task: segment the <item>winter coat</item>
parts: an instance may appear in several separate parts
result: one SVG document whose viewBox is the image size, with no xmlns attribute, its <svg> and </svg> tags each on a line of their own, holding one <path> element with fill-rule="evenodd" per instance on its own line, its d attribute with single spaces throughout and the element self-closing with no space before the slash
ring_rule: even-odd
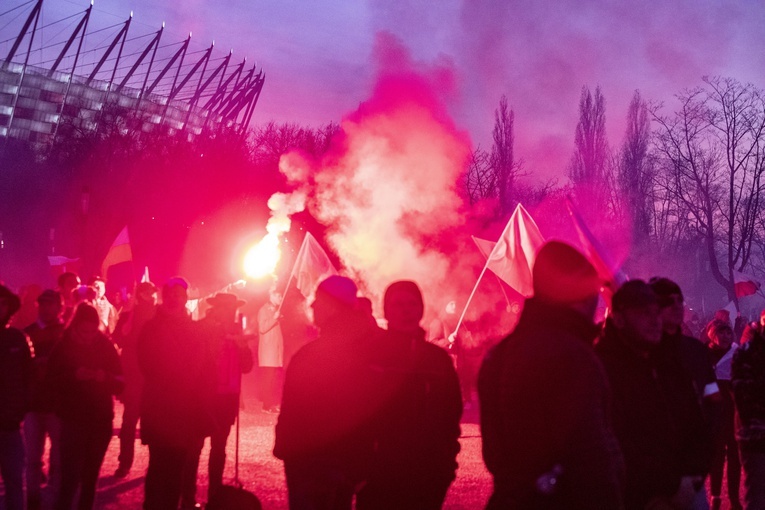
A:
<svg viewBox="0 0 765 510">
<path fill-rule="evenodd" d="M 595 349 L 607 372 L 613 393 L 613 423 L 625 460 L 627 477 L 626 502 L 627 509 L 643 509 L 653 498 L 670 498 L 676 493 L 682 477 L 688 475 L 704 475 L 708 472 L 712 438 L 707 435 L 707 428 L 692 378 L 677 357 L 674 345 L 657 346 L 655 351 L 647 355 L 633 348 L 611 322 L 607 321 L 604 333 Z"/>
<path fill-rule="evenodd" d="M 144 443 L 173 448 L 189 448 L 212 431 L 211 396 L 215 386 L 214 361 L 210 355 L 199 326 L 185 313 L 170 313 L 160 305 L 155 316 L 145 324 L 139 336 L 137 346 L 138 363 L 144 378 L 143 394 L 141 400 L 141 436 Z"/>
<path fill-rule="evenodd" d="M 731 383 L 739 421 L 736 436 L 742 450 L 753 450 L 765 453 L 765 335 L 756 334 L 738 349 L 733 360 L 731 374 Z"/>
<path fill-rule="evenodd" d="M 623 469 L 622 459 L 610 422 L 610 393 L 605 373 L 591 346 L 597 330 L 590 320 L 573 310 L 544 303 L 531 298 L 527 300 L 516 329 L 488 353 L 481 367 L 478 385 L 480 401 L 484 461 L 494 478 L 494 491 L 487 509 L 517 508 L 622 509 Z"/>
<path fill-rule="evenodd" d="M 30 406 L 33 371 L 33 349 L 27 337 L 21 330 L 11 327 L 0 327 L 0 431 L 17 430 Z"/>
</svg>

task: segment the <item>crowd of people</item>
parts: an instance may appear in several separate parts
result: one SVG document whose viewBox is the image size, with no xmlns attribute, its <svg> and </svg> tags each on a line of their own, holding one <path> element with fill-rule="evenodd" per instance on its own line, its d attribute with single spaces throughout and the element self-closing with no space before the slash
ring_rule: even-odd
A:
<svg viewBox="0 0 765 510">
<path fill-rule="evenodd" d="M 486 353 L 470 340 L 469 329 L 457 337 L 454 302 L 424 328 L 425 302 L 416 282 L 405 280 L 390 283 L 383 298 L 384 322 L 374 319 L 371 303 L 346 276 L 329 276 L 316 287 L 309 326 L 304 301 L 293 289 L 272 289 L 252 328 L 247 328 L 238 312 L 246 302 L 225 291 L 204 299 L 208 308 L 203 319 L 193 320 L 188 310 L 189 284 L 182 278 L 171 278 L 159 290 L 151 281 L 137 284 L 128 303 L 116 306 L 105 297 L 106 283 L 98 277 L 83 286 L 75 273 L 62 274 L 57 288 L 37 291 L 32 315 L 27 300 L 0 284 L 0 464 L 7 510 L 40 509 L 50 500 L 56 510 L 94 509 L 96 484 L 112 433 L 115 396 L 123 405 L 117 478 L 127 477 L 133 467 L 137 426 L 150 455 L 144 485 L 144 510 L 197 509 L 197 474 L 204 441 L 210 437 L 208 508 L 222 493 L 227 441 L 239 413 L 242 375 L 258 366 L 264 412 L 277 415 L 273 454 L 283 462 L 291 510 L 441 509 L 457 471 L 461 419 L 477 388 L 484 461 L 494 481 L 487 509 L 721 509 L 723 477 L 726 473 L 729 508 L 765 509 L 765 310 L 757 322 L 733 325 L 722 313 L 707 325 L 699 338 L 690 336 L 684 322 L 684 298 L 680 287 L 667 277 L 627 281 L 613 291 L 606 320 L 594 320 L 605 283 L 587 258 L 567 244 L 551 240 L 539 250 L 532 270 L 534 295 L 525 301 L 516 327 Z M 47 470 L 43 462 L 47 437 L 50 443 Z M 738 497 L 743 472 L 744 498 Z"/>
</svg>

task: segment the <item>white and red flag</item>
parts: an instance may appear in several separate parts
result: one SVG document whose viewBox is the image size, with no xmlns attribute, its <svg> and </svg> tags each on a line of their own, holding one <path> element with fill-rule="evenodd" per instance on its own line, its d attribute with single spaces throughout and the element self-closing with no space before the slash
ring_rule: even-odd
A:
<svg viewBox="0 0 765 510">
<path fill-rule="evenodd" d="M 628 280 L 627 275 L 621 270 L 620 266 L 611 255 L 600 243 L 594 236 L 573 204 L 571 199 L 567 196 L 566 204 L 583 248 L 586 255 L 595 268 L 599 275 L 607 285 L 608 302 L 610 297 L 620 285 Z"/>
<path fill-rule="evenodd" d="M 297 256 L 290 277 L 290 282 L 294 279 L 298 289 L 305 298 L 312 296 L 316 288 L 321 281 L 327 277 L 338 273 L 325 251 L 312 235 L 307 231 Z"/>
<path fill-rule="evenodd" d="M 739 298 L 755 294 L 761 288 L 761 283 L 753 276 L 736 271 L 733 271 L 734 286 L 735 294 Z"/>
<path fill-rule="evenodd" d="M 525 297 L 529 297 L 533 294 L 532 275 L 532 268 L 536 254 L 545 241 L 532 217 L 521 204 L 518 204 L 500 237 L 496 243 L 474 237 L 473 238 L 479 249 L 487 258 L 486 267 L 511 287 Z"/>
<path fill-rule="evenodd" d="M 106 279 L 108 268 L 120 263 L 132 261 L 132 252 L 127 227 L 126 225 L 116 237 L 105 257 L 102 263 L 101 270 L 101 276 Z"/>
</svg>

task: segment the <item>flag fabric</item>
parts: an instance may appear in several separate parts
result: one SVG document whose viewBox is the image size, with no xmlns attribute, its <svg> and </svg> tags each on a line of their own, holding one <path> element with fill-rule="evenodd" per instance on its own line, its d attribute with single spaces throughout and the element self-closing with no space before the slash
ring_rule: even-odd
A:
<svg viewBox="0 0 765 510">
<path fill-rule="evenodd" d="M 329 276 L 338 274 L 337 271 L 324 250 L 315 238 L 307 231 L 295 261 L 290 277 L 290 281 L 294 279 L 298 289 L 305 298 L 312 296 L 319 283 L 325 278 Z"/>
<path fill-rule="evenodd" d="M 101 277 L 106 278 L 108 268 L 120 263 L 132 261 L 132 252 L 127 227 L 126 225 L 120 232 L 112 244 L 102 263 L 101 270 Z"/>
<path fill-rule="evenodd" d="M 734 286 L 735 294 L 739 298 L 755 294 L 761 288 L 761 283 L 752 276 L 737 271 L 733 271 Z"/>
<path fill-rule="evenodd" d="M 532 275 L 532 267 L 536 254 L 545 241 L 532 217 L 521 204 L 518 204 L 496 244 L 489 249 L 490 241 L 474 238 L 475 241 L 482 253 L 486 254 L 488 249 L 487 267 L 508 285 L 525 297 L 529 297 L 533 294 Z"/>
<path fill-rule="evenodd" d="M 620 285 L 628 280 L 627 276 L 618 266 L 610 254 L 599 242 L 592 233 L 585 223 L 583 219 L 574 206 L 570 197 L 566 197 L 566 204 L 584 250 L 586 255 L 597 271 L 599 276 L 607 283 L 607 287 L 610 287 L 609 302 L 611 296 Z"/>
<path fill-rule="evenodd" d="M 74 259 L 64 256 L 48 256 L 48 260 L 51 266 L 64 266 L 79 263 L 80 259 L 75 257 Z"/>
<path fill-rule="evenodd" d="M 148 266 L 144 266 L 144 270 L 140 280 L 141 283 L 150 282 L 151 282 L 149 274 L 149 270 Z"/>
</svg>

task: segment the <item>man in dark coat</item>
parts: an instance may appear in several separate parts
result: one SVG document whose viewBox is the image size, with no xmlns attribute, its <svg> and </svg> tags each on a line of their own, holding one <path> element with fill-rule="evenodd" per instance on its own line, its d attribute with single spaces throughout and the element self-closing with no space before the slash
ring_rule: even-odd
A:
<svg viewBox="0 0 765 510">
<path fill-rule="evenodd" d="M 745 493 L 744 497 L 745 509 L 758 509 L 765 508 L 765 334 L 756 331 L 751 337 L 734 355 L 731 376 L 731 384 L 739 420 L 736 435 L 739 445 L 741 460 L 745 475 L 744 480 Z"/>
<path fill-rule="evenodd" d="M 188 283 L 180 278 L 173 278 L 164 285 L 162 291 L 162 302 L 154 317 L 146 323 L 138 339 L 137 349 L 138 363 L 145 381 L 141 403 L 141 438 L 149 448 L 149 463 L 146 476 L 144 510 L 165 510 L 177 508 L 180 500 L 183 470 L 186 460 L 200 440 L 209 432 L 211 425 L 208 394 L 214 386 L 212 362 L 197 324 L 193 322 L 186 308 Z"/>
<path fill-rule="evenodd" d="M 318 339 L 305 345 L 295 354 L 286 371 L 281 410 L 275 430 L 274 455 L 284 461 L 290 509 L 350 510 L 354 492 L 366 476 L 373 447 L 373 420 L 376 409 L 370 400 L 374 387 L 368 357 L 369 350 L 367 333 L 370 329 L 368 320 L 357 308 L 357 288 L 350 279 L 339 276 L 330 276 L 318 285 L 313 305 L 314 321 L 320 331 Z"/>
<path fill-rule="evenodd" d="M 53 489 L 55 500 L 61 479 L 61 423 L 55 412 L 50 392 L 45 390 L 45 383 L 50 355 L 63 338 L 64 326 L 61 316 L 63 312 L 63 299 L 59 292 L 47 288 L 37 299 L 38 307 L 38 319 L 24 330 L 31 340 L 35 354 L 34 361 L 34 372 L 31 407 L 24 420 L 24 436 L 27 458 L 26 472 L 27 502 L 27 510 L 38 510 L 41 506 L 41 489 L 43 474 L 43 459 L 47 435 L 50 441 L 50 447 L 48 471 L 48 487 Z"/>
<path fill-rule="evenodd" d="M 582 509 L 622 509 L 622 458 L 610 424 L 609 408 L 610 396 L 606 375 L 591 346 L 597 332 L 593 319 L 602 282 L 591 263 L 580 253 L 565 243 L 550 240 L 539 250 L 533 269 L 534 298 L 527 299 L 516 329 L 491 351 L 484 360 L 479 376 L 479 390 L 484 460 L 494 479 L 494 490 L 486 509 L 537 508 Z"/>
<path fill-rule="evenodd" d="M 6 509 L 11 510 L 23 510 L 23 492 L 24 448 L 21 431 L 21 423 L 30 406 L 31 388 L 33 373 L 33 351 L 25 333 L 8 325 L 11 318 L 19 309 L 21 305 L 19 298 L 5 286 L 0 285 L 0 470 L 5 488 Z"/>
<path fill-rule="evenodd" d="M 442 507 L 448 488 L 454 479 L 457 466 L 456 457 L 459 451 L 460 419 L 462 412 L 462 401 L 459 381 L 452 360 L 446 350 L 425 340 L 426 331 L 419 326 L 425 308 L 418 285 L 411 281 L 398 281 L 390 285 L 385 292 L 384 311 L 389 327 L 376 343 L 372 366 L 380 383 L 382 405 L 379 413 L 376 454 L 369 479 L 357 496 L 358 510 L 436 510 Z"/>
<path fill-rule="evenodd" d="M 668 355 L 662 343 L 662 323 L 657 296 L 649 285 L 641 280 L 631 280 L 622 285 L 614 295 L 612 315 L 607 319 L 605 330 L 595 349 L 607 372 L 614 397 L 613 419 L 615 431 L 625 458 L 627 481 L 625 502 L 628 509 L 664 508 L 690 509 L 703 495 L 702 489 L 708 469 L 708 449 L 704 417 L 691 375 L 684 368 L 677 356 Z"/>
</svg>

